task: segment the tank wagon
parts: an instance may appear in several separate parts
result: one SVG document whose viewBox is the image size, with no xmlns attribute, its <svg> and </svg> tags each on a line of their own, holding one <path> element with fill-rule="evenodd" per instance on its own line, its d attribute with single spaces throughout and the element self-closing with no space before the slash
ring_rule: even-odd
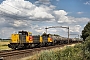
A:
<svg viewBox="0 0 90 60">
<path fill-rule="evenodd" d="M 46 46 L 60 44 L 67 44 L 68 42 L 68 38 L 62 37 L 58 35 L 55 35 L 43 33 L 40 37 L 40 35 L 32 35 L 32 33 L 27 31 L 18 31 L 18 33 L 16 34 L 12 34 L 11 37 L 10 44 L 8 44 L 8 47 L 14 49 L 18 49 L 23 48 L 23 49 L 37 47 Z M 73 41 L 72 39 L 69 39 L 69 43 L 72 43 Z M 74 41 L 75 42 L 75 39 Z"/>
</svg>

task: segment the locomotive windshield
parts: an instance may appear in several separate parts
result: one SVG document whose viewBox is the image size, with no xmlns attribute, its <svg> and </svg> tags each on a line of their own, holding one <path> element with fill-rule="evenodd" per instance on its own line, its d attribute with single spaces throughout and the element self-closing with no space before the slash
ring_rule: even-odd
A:
<svg viewBox="0 0 90 60">
<path fill-rule="evenodd" d="M 49 37 L 49 35 L 44 32 L 42 35 L 42 36 Z"/>
</svg>

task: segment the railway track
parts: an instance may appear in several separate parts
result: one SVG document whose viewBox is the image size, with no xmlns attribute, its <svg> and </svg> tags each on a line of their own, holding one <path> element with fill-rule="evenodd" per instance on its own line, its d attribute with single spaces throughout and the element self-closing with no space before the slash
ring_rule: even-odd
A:
<svg viewBox="0 0 90 60">
<path fill-rule="evenodd" d="M 66 45 L 68 44 L 61 44 L 63 45 L 58 45 L 45 47 L 37 48 L 30 49 L 20 50 L 11 50 L 1 51 L 0 53 L 0 57 L 4 58 L 1 60 L 16 60 L 23 57 L 29 56 L 35 54 L 35 52 L 38 52 L 42 50 L 46 50 L 54 48 L 61 47 Z"/>
<path fill-rule="evenodd" d="M 10 52 L 11 51 L 15 51 L 13 50 L 1 50 L 0 53 Z"/>
</svg>

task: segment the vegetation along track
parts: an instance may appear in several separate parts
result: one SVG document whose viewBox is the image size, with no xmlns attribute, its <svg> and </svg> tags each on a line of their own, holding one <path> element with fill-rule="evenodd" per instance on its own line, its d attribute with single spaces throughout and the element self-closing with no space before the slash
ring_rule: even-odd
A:
<svg viewBox="0 0 90 60">
<path fill-rule="evenodd" d="M 66 44 L 61 44 L 63 45 L 58 45 L 45 47 L 37 48 L 30 49 L 20 50 L 12 50 L 8 51 L 8 50 L 0 52 L 0 57 L 3 57 L 3 60 L 15 60 L 20 59 L 20 58 L 29 56 L 35 54 L 35 52 L 38 52 L 42 50 L 46 50 L 49 49 L 63 46 L 68 45 Z"/>
</svg>

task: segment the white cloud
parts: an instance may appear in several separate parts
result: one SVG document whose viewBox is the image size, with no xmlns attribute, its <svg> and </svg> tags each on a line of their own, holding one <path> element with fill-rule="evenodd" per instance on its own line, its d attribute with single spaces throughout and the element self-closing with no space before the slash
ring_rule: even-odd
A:
<svg viewBox="0 0 90 60">
<path fill-rule="evenodd" d="M 36 18 L 54 18 L 51 14 L 46 11 L 48 10 L 44 10 L 46 9 L 41 7 L 36 7 L 34 11 L 32 12 L 35 19 Z"/>
<path fill-rule="evenodd" d="M 51 5 L 51 4 L 47 6 L 47 5 L 42 4 L 37 6 L 37 5 L 30 3 L 32 2 L 21 0 L 5 0 L 7 1 L 2 1 L 4 2 L 0 4 L 0 7 L 4 9 L 0 9 L 0 11 L 4 11 L 2 12 L 0 12 L 0 28 L 1 34 L 3 34 L 2 38 L 3 37 L 5 36 L 8 37 L 13 31 L 24 30 L 26 30 L 31 31 L 31 32 L 36 34 L 37 33 L 41 33 L 45 32 L 45 27 L 49 25 L 54 26 L 60 25 L 63 26 L 70 26 L 71 31 L 74 32 L 81 32 L 82 27 L 83 29 L 82 25 L 85 25 L 89 20 L 90 22 L 90 18 L 84 18 L 86 17 L 82 18 L 84 17 L 80 18 L 76 18 L 71 16 L 67 16 L 68 14 L 69 13 L 64 10 L 58 10 L 54 9 L 57 7 L 53 5 Z M 62 32 L 67 32 L 67 30 L 65 29 L 53 29 L 52 31 L 52 29 L 48 31 L 51 33 L 56 32 L 54 33 L 59 33 L 59 32 L 63 34 Z M 40 1 L 44 3 L 44 2 L 48 3 L 49 2 L 50 4 L 50 0 L 38 0 Z M 82 12 L 79 12 L 77 13 L 82 14 Z M 43 21 L 45 23 L 40 23 Z M 7 35 L 8 33 L 9 35 Z"/>
<path fill-rule="evenodd" d="M 12 0 L 15 1 L 25 1 L 23 0 Z M 8 1 L 13 1 L 11 0 L 5 0 Z"/>
<path fill-rule="evenodd" d="M 68 16 L 67 15 L 68 13 L 66 11 L 62 10 L 57 10 L 59 11 L 54 11 L 56 20 L 58 20 L 58 23 L 72 23 L 76 21 L 73 20 L 69 20 Z"/>
<path fill-rule="evenodd" d="M 1 6 L 1 8 L 3 8 L 3 9 L 0 9 L 1 11 L 4 11 L 5 13 L 7 13 L 7 14 L 11 14 L 11 16 L 14 15 L 17 17 L 17 19 L 23 18 L 23 17 L 26 17 L 24 19 L 32 19 L 32 20 L 34 19 L 34 20 L 41 20 L 40 18 L 44 18 L 50 20 L 50 19 L 54 19 L 54 16 L 49 13 L 50 10 L 53 9 L 54 7 L 53 5 L 51 5 L 49 7 L 44 5 L 37 6 L 28 1 L 23 1 L 23 0 L 20 1 L 19 0 L 16 1 L 16 0 L 13 1 L 12 0 L 9 0 L 9 1 L 8 0 L 3 2 L 3 3 L 0 5 Z M 12 8 L 12 7 L 15 7 L 15 8 Z M 9 4 L 7 5 L 7 3 Z M 16 8 L 17 8 L 17 9 Z"/>
<path fill-rule="evenodd" d="M 48 33 L 52 32 L 50 33 L 56 33 L 57 31 L 57 29 L 48 29 Z"/>
<path fill-rule="evenodd" d="M 67 12 L 63 10 L 58 10 L 60 11 L 53 11 L 56 13 L 54 14 L 61 15 L 64 16 L 62 15 L 67 15 Z"/>
<path fill-rule="evenodd" d="M 90 5 L 90 1 L 88 1 L 83 4 L 87 5 Z"/>
<path fill-rule="evenodd" d="M 6 38 L 10 38 L 10 36 L 15 30 L 12 28 L 4 27 L 0 29 L 1 33 L 0 31 L 0 37 L 3 38 L 1 37 Z"/>
<path fill-rule="evenodd" d="M 82 24 L 87 22 L 90 21 L 90 18 L 80 17 L 82 18 L 77 18 L 69 16 L 69 18 L 68 16 L 69 20 L 72 20 L 76 22 L 74 23 Z"/>
<path fill-rule="evenodd" d="M 85 12 L 77 12 L 77 14 L 83 14 Z"/>
<path fill-rule="evenodd" d="M 19 20 L 14 20 L 13 26 L 14 25 L 16 27 L 23 26 L 27 26 L 27 22 L 26 24 L 25 21 Z"/>
<path fill-rule="evenodd" d="M 0 18 L 0 24 L 3 24 L 6 20 L 4 18 Z"/>
<path fill-rule="evenodd" d="M 70 30 L 70 32 L 78 32 L 79 33 L 81 29 L 81 26 L 79 25 L 74 25 L 76 26 L 72 26 Z"/>
<path fill-rule="evenodd" d="M 45 30 L 40 28 L 41 29 L 35 29 L 35 30 L 37 33 L 38 35 L 38 33 L 41 34 L 45 32 Z"/>
<path fill-rule="evenodd" d="M 58 1 L 60 0 L 55 0 Z"/>
<path fill-rule="evenodd" d="M 44 4 L 50 4 L 50 0 L 40 0 L 38 1 Z"/>
</svg>

